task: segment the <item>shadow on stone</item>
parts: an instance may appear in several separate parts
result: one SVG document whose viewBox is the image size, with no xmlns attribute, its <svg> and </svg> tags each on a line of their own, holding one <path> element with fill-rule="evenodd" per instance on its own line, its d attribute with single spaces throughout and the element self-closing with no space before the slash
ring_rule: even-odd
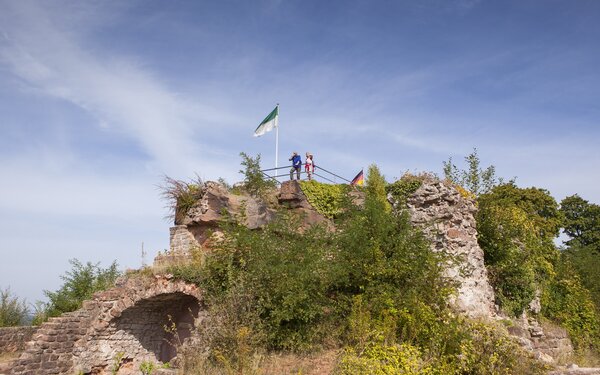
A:
<svg viewBox="0 0 600 375">
<path fill-rule="evenodd" d="M 153 356 L 156 361 L 167 362 L 174 358 L 177 354 L 177 346 L 190 336 L 194 325 L 194 319 L 198 316 L 199 308 L 198 300 L 191 296 L 178 292 L 176 293 L 164 294 L 140 301 L 135 305 L 123 311 L 121 316 L 114 318 L 110 323 L 111 338 L 107 339 L 112 342 L 111 346 L 118 351 L 122 351 L 128 354 L 143 357 Z M 174 326 L 174 330 L 169 329 Z"/>
</svg>

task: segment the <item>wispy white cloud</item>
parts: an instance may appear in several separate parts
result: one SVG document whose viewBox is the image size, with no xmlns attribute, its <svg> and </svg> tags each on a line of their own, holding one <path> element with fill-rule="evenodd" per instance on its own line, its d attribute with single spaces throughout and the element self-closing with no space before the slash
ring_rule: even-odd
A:
<svg viewBox="0 0 600 375">
<path fill-rule="evenodd" d="M 169 88 L 153 73 L 131 58 L 115 55 L 104 55 L 86 47 L 85 30 L 68 28 L 73 16 L 63 12 L 60 6 L 42 8 L 29 2 L 17 2 L 10 5 L 2 18 L 3 40 L 0 46 L 0 61 L 22 80 L 28 89 L 34 89 L 39 93 L 71 102 L 96 117 L 98 126 L 131 138 L 148 154 L 158 170 L 169 170 L 178 173 L 188 173 L 195 168 L 211 168 L 210 164 L 204 165 L 200 156 L 204 153 L 219 153 L 219 149 L 197 140 L 198 135 L 208 128 L 236 118 L 212 107 L 204 105 Z"/>
</svg>

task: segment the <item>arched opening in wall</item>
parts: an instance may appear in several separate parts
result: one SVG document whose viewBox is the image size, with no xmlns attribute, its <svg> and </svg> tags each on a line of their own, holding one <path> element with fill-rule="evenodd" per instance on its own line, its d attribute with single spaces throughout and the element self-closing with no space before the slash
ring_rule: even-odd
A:
<svg viewBox="0 0 600 375">
<path fill-rule="evenodd" d="M 156 360 L 167 363 L 177 355 L 177 348 L 187 338 L 191 336 L 195 318 L 197 317 L 200 309 L 199 302 L 195 297 L 183 293 L 178 292 L 174 293 L 163 294 L 140 301 L 133 306 L 123 311 L 120 317 L 113 319 L 110 324 L 115 348 L 137 358 L 146 358 L 151 355 Z"/>
</svg>

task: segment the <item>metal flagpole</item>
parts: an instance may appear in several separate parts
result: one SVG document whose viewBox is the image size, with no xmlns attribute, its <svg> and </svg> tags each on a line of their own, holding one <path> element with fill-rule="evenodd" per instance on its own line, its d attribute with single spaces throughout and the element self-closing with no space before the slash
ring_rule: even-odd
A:
<svg viewBox="0 0 600 375">
<path fill-rule="evenodd" d="M 275 174 L 277 174 L 278 162 L 278 131 L 279 127 L 278 123 L 279 117 L 279 103 L 277 103 L 277 112 L 276 131 L 276 142 L 275 161 L 275 165 L 276 171 L 275 169 Z"/>
</svg>

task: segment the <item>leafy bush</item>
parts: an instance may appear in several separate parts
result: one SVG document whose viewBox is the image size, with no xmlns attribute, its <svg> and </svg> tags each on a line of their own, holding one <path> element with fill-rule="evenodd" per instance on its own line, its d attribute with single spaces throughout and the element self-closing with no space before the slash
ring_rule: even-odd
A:
<svg viewBox="0 0 600 375">
<path fill-rule="evenodd" d="M 183 262 L 177 262 L 167 265 L 164 269 L 166 273 L 171 274 L 176 278 L 199 286 L 204 278 L 205 273 L 203 269 L 203 266 L 205 255 L 204 251 L 200 247 L 196 247 L 189 250 L 190 258 Z M 156 270 L 156 266 L 152 268 L 156 271 Z M 158 271 L 161 271 L 160 267 Z"/>
<path fill-rule="evenodd" d="M 204 276 L 200 281 L 213 305 L 221 305 L 243 300 L 244 304 L 233 304 L 230 309 L 240 309 L 237 319 L 244 320 L 245 314 L 248 318 L 243 325 L 259 336 L 264 337 L 264 344 L 268 349 L 305 350 L 343 340 L 347 329 L 345 316 L 351 311 L 353 296 L 364 295 L 372 312 L 378 319 L 387 314 L 402 323 L 392 334 L 413 329 L 409 324 L 401 321 L 402 311 L 413 311 L 429 309 L 432 317 L 446 308 L 446 300 L 454 286 L 441 276 L 441 254 L 429 251 L 429 245 L 421 233 L 412 229 L 406 216 L 388 209 L 383 177 L 375 171 L 370 173 L 364 207 L 346 206 L 340 218 L 339 232 L 332 233 L 320 226 L 314 226 L 299 232 L 299 217 L 282 214 L 276 220 L 259 231 L 253 231 L 233 220 L 223 225 L 224 239 L 211 254 L 207 255 Z M 259 316 L 248 315 L 250 311 L 256 311 Z"/>
<path fill-rule="evenodd" d="M 44 292 L 49 301 L 41 306 L 40 310 L 36 312 L 34 323 L 39 324 L 51 317 L 58 316 L 66 312 L 74 311 L 80 308 L 84 300 L 90 299 L 95 292 L 105 290 L 113 286 L 116 279 L 121 273 L 117 270 L 118 265 L 115 261 L 107 268 L 101 268 L 99 263 L 94 264 L 90 262 L 84 264 L 75 258 L 68 261 L 72 265 L 72 269 L 68 271 L 61 277 L 64 283 L 58 290 L 53 292 L 46 290 Z"/>
<path fill-rule="evenodd" d="M 300 181 L 300 186 L 308 201 L 319 213 L 328 218 L 333 218 L 341 213 L 345 197 L 349 190 L 349 186 L 344 184 L 329 184 L 321 183 L 313 180 L 311 181 Z"/>
<path fill-rule="evenodd" d="M 151 375 L 155 369 L 156 367 L 156 365 L 151 361 L 145 360 L 140 364 L 139 369 L 143 375 Z"/>
<path fill-rule="evenodd" d="M 28 317 L 29 310 L 26 301 L 21 299 L 13 294 L 9 288 L 0 290 L 0 327 L 6 327 L 17 326 L 25 324 Z"/>
<path fill-rule="evenodd" d="M 496 187 L 489 193 L 479 196 L 479 211 L 477 215 L 477 227 L 479 234 L 479 242 L 484 252 L 486 265 L 499 303 L 504 310 L 515 315 L 520 315 L 526 308 L 537 292 L 541 293 L 542 315 L 566 328 L 578 352 L 582 353 L 590 350 L 597 351 L 600 347 L 600 316 L 589 291 L 580 280 L 573 266 L 575 264 L 584 269 L 589 266 L 581 263 L 582 256 L 586 250 L 579 248 L 576 240 L 564 254 L 559 252 L 553 242 L 558 233 L 563 217 L 555 200 L 543 189 L 531 188 L 523 189 L 509 184 Z M 572 230 L 576 230 L 575 215 L 571 215 L 568 224 Z M 590 270 L 590 275 L 597 275 L 597 269 Z M 573 214 L 573 209 L 565 215 Z"/>
<path fill-rule="evenodd" d="M 413 375 L 430 374 L 431 370 L 427 363 L 424 362 L 421 357 L 422 354 L 418 348 L 409 344 L 393 345 L 384 345 L 380 344 L 370 346 L 363 352 L 359 354 L 352 348 L 347 348 L 341 359 L 335 374 L 340 375 L 353 375 L 357 374 L 384 375 L 390 374 Z"/>
<path fill-rule="evenodd" d="M 324 228 L 315 226 L 300 234 L 297 230 L 300 218 L 284 215 L 260 231 L 252 231 L 245 226 L 234 223 L 227 224 L 225 228 L 227 235 L 226 240 L 206 258 L 207 272 L 205 286 L 211 295 L 226 300 L 232 292 L 240 293 L 239 288 L 256 304 L 256 308 L 260 313 L 262 327 L 266 332 L 268 347 L 282 349 L 307 349 L 313 338 L 324 333 L 319 331 L 319 323 L 325 316 L 325 308 L 328 302 L 324 294 L 330 273 L 327 269 L 330 265 L 326 260 L 328 253 L 329 235 Z"/>
<path fill-rule="evenodd" d="M 591 298 L 590 292 L 583 286 L 568 260 L 564 259 L 557 268 L 557 276 L 549 283 L 542 296 L 542 313 L 567 329 L 575 347 L 580 352 L 585 351 L 590 348 L 596 351 L 600 350 L 600 315 Z"/>
<path fill-rule="evenodd" d="M 567 247 L 564 252 L 566 260 L 568 260 L 578 275 L 581 282 L 590 292 L 592 300 L 594 301 L 598 310 L 600 310 L 600 274 L 597 269 L 600 269 L 600 205 L 591 203 L 575 194 L 562 200 L 560 210 L 563 215 L 563 231 L 570 238 L 564 243 Z"/>
<path fill-rule="evenodd" d="M 386 186 L 386 192 L 392 196 L 394 200 L 396 205 L 403 206 L 406 202 L 407 198 L 417 191 L 420 186 L 422 186 L 423 182 L 421 178 L 418 176 L 407 174 L 401 178 L 393 183 Z"/>
<path fill-rule="evenodd" d="M 600 272 L 597 271 L 600 269 L 600 257 L 597 249 L 591 246 L 583 246 L 573 245 L 570 246 L 562 252 L 565 258 L 564 261 L 570 263 L 577 274 L 580 281 L 590 293 L 592 299 L 595 304 L 598 311 L 600 311 Z"/>
<path fill-rule="evenodd" d="M 507 312 L 516 316 L 521 314 L 534 297 L 536 290 L 541 290 L 555 275 L 554 268 L 559 259 L 559 254 L 552 241 L 558 232 L 559 215 L 556 202 L 545 190 L 534 188 L 521 189 L 512 184 L 496 186 L 490 193 L 481 195 L 478 199 L 479 209 L 476 217 L 479 243 L 484 251 L 484 259 L 500 306 Z"/>
<path fill-rule="evenodd" d="M 461 327 L 466 336 L 461 343 L 460 353 L 445 363 L 456 366 L 454 372 L 444 371 L 436 371 L 437 374 L 453 373 L 458 374 L 497 375 L 504 374 L 508 375 L 515 374 L 546 374 L 549 367 L 535 360 L 531 353 L 527 352 L 500 327 L 477 321 L 470 321 Z"/>
<path fill-rule="evenodd" d="M 441 351 L 432 351 L 426 346 L 408 342 L 383 341 L 383 336 L 374 335 L 372 329 L 370 338 L 363 346 L 355 345 L 346 348 L 339 362 L 336 374 L 366 375 L 371 374 L 437 374 L 441 375 L 478 374 L 545 374 L 548 368 L 538 362 L 508 335 L 503 328 L 478 321 L 465 320 L 449 315 L 443 320 L 438 320 L 433 331 L 428 332 L 430 339 L 443 340 L 446 344 Z M 379 325 L 362 316 L 361 321 L 363 325 L 373 327 Z M 416 313 L 412 319 L 419 319 L 424 317 Z M 435 321 L 425 316 L 425 320 Z"/>
</svg>

